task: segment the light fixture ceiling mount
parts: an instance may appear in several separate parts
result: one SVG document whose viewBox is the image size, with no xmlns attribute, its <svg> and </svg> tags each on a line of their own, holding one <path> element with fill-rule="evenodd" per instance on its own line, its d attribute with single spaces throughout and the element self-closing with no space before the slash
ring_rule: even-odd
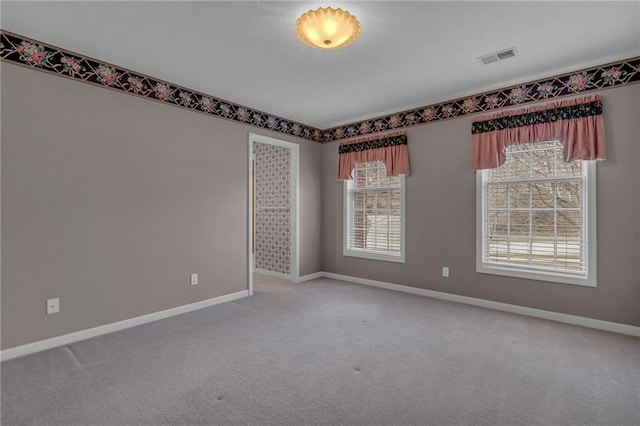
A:
<svg viewBox="0 0 640 426">
<path fill-rule="evenodd" d="M 324 8 L 321 7 L 315 10 L 310 10 L 299 17 L 295 24 L 295 32 L 302 42 L 312 47 L 326 50 L 343 48 L 353 43 L 360 36 L 360 24 L 356 17 L 348 12 L 340 8 L 334 9 L 330 7 Z"/>
</svg>

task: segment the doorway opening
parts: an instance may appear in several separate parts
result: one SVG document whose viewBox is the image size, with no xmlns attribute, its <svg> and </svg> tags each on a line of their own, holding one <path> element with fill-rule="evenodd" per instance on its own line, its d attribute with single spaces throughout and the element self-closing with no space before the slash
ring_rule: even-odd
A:
<svg viewBox="0 0 640 426">
<path fill-rule="evenodd" d="M 297 282 L 299 277 L 298 234 L 298 208 L 299 148 L 297 144 L 261 135 L 249 133 L 248 180 L 249 184 L 248 199 L 248 285 L 249 295 L 253 295 L 254 285 L 254 273 Z"/>
</svg>

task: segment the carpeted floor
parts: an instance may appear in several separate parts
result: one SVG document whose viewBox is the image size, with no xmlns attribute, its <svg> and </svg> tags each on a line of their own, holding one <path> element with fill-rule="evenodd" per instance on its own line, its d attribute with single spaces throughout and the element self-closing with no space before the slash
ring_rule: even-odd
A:
<svg viewBox="0 0 640 426">
<path fill-rule="evenodd" d="M 399 425 L 640 425 L 640 339 L 631 337 L 322 278 L 298 285 L 263 276 L 256 280 L 255 296 L 2 363 L 2 425 Z"/>
</svg>

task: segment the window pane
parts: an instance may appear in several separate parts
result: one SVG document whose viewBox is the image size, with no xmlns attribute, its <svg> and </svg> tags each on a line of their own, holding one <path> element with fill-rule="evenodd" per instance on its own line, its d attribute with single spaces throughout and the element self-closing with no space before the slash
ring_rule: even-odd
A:
<svg viewBox="0 0 640 426">
<path fill-rule="evenodd" d="M 375 205 L 376 201 L 376 196 L 375 192 L 365 192 L 363 193 L 364 199 L 364 205 L 365 209 L 367 209 L 372 210 Z M 371 211 L 371 214 L 373 214 L 373 211 Z"/>
<path fill-rule="evenodd" d="M 530 183 L 526 183 L 522 184 L 509 184 L 509 207 L 512 209 L 526 208 L 527 210 L 530 206 Z"/>
<path fill-rule="evenodd" d="M 385 179 L 387 178 L 387 174 L 386 167 L 383 162 L 378 162 L 377 164 L 376 162 L 376 167 L 378 182 L 380 183 Z"/>
<path fill-rule="evenodd" d="M 531 184 L 532 200 L 531 208 L 554 208 L 554 194 L 555 182 L 535 182 Z"/>
<path fill-rule="evenodd" d="M 531 247 L 531 264 L 540 267 L 555 268 L 555 243 L 553 238 L 537 238 L 532 240 Z"/>
<path fill-rule="evenodd" d="M 511 211 L 509 217 L 509 232 L 511 236 L 528 236 L 530 233 L 530 211 Z"/>
<path fill-rule="evenodd" d="M 554 177 L 555 171 L 556 154 L 554 149 L 549 150 L 549 144 L 543 143 L 539 148 L 532 151 L 532 173 L 531 177 L 538 177 L 543 178 Z"/>
<path fill-rule="evenodd" d="M 557 176 L 561 177 L 582 176 L 582 161 L 563 162 L 561 155 L 557 162 Z"/>
<path fill-rule="evenodd" d="M 374 249 L 385 249 L 386 243 L 386 230 L 387 222 L 385 217 L 376 216 L 371 219 L 374 223 L 372 232 L 368 233 L 367 247 Z"/>
<path fill-rule="evenodd" d="M 490 236 L 496 236 L 500 235 L 506 237 L 508 233 L 508 211 L 490 211 L 488 215 L 488 222 L 487 226 Z"/>
<path fill-rule="evenodd" d="M 492 182 L 496 182 L 509 179 L 509 165 L 505 163 L 501 166 L 493 169 L 489 169 L 485 171 L 489 178 L 488 180 Z"/>
<path fill-rule="evenodd" d="M 377 195 L 377 206 L 379 210 L 382 209 L 386 209 L 390 207 L 390 192 L 388 191 L 376 191 Z"/>
<path fill-rule="evenodd" d="M 389 177 L 384 177 L 380 179 L 379 178 L 379 182 L 378 186 L 384 187 L 388 187 L 399 186 L 400 184 L 400 177 L 398 176 L 393 176 Z"/>
<path fill-rule="evenodd" d="M 508 203 L 507 194 L 507 188 L 508 188 L 506 184 L 489 184 L 488 187 L 488 205 L 490 209 L 501 208 L 506 208 Z"/>
<path fill-rule="evenodd" d="M 401 207 L 401 191 L 398 189 L 390 192 L 390 208 L 399 210 Z"/>
<path fill-rule="evenodd" d="M 557 204 L 558 208 L 581 208 L 581 197 L 582 187 L 581 181 L 565 181 L 563 182 L 559 182 L 557 188 Z"/>
<path fill-rule="evenodd" d="M 511 146 L 512 149 L 509 155 L 509 178 L 512 179 L 521 178 L 525 179 L 529 177 L 531 173 L 531 151 L 523 149 L 527 146 Z"/>
<path fill-rule="evenodd" d="M 368 165 L 367 169 L 368 173 L 368 186 L 378 187 L 382 185 L 381 179 L 386 178 L 386 170 L 384 164 L 380 162 L 375 162 L 377 163 L 372 163 Z"/>
<path fill-rule="evenodd" d="M 366 171 L 357 165 L 354 169 L 354 184 L 355 188 L 362 188 L 366 187 Z"/>
<path fill-rule="evenodd" d="M 508 241 L 506 235 L 504 236 L 494 236 L 490 237 L 488 245 L 488 256 L 486 261 L 493 262 L 497 262 L 504 263 L 508 262 Z"/>
<path fill-rule="evenodd" d="M 528 264 L 530 259 L 529 246 L 530 245 L 529 238 L 525 237 L 511 237 L 509 241 L 509 263 L 514 264 Z"/>
<path fill-rule="evenodd" d="M 366 220 L 365 218 L 365 214 L 364 210 L 356 209 L 355 209 L 353 213 L 353 217 L 352 226 L 357 229 L 364 229 Z"/>
<path fill-rule="evenodd" d="M 540 238 L 541 237 L 547 237 L 553 239 L 555 231 L 554 210 L 532 210 L 531 214 L 532 216 L 532 237 Z"/>
<path fill-rule="evenodd" d="M 583 260 L 581 255 L 583 248 L 578 240 L 567 239 L 567 240 L 558 241 L 557 248 L 557 267 L 561 269 L 581 271 Z"/>
<path fill-rule="evenodd" d="M 558 238 L 571 238 L 579 240 L 582 232 L 581 213 L 580 211 L 570 210 L 571 211 L 563 210 L 557 210 L 557 232 Z"/>
</svg>

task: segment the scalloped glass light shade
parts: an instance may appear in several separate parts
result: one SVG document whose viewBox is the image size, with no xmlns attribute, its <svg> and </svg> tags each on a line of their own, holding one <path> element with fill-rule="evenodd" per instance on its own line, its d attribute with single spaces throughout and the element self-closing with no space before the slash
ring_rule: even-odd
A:
<svg viewBox="0 0 640 426">
<path fill-rule="evenodd" d="M 295 31 L 300 40 L 309 46 L 321 49 L 336 49 L 348 46 L 354 42 L 360 35 L 360 24 L 356 17 L 345 11 L 340 8 L 335 9 L 328 7 L 309 11 L 300 16 L 295 24 Z"/>
</svg>

